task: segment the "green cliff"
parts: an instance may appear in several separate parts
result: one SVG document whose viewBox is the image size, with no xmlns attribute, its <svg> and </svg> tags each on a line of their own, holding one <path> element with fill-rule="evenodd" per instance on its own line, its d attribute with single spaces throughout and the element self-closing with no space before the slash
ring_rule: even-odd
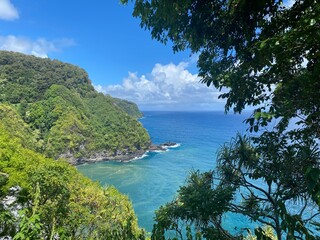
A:
<svg viewBox="0 0 320 240">
<path fill-rule="evenodd" d="M 135 118 L 141 118 L 143 115 L 139 110 L 137 105 L 135 103 L 125 100 L 117 98 L 113 98 L 113 100 L 114 104 L 115 104 L 126 112 L 126 113 Z"/>
<path fill-rule="evenodd" d="M 140 114 L 134 104 L 98 93 L 93 88 L 86 72 L 78 67 L 55 60 L 43 59 L 12 52 L 0 51 L 0 238 L 25 239 L 145 239 L 145 232 L 139 228 L 130 200 L 112 187 L 103 188 L 82 175 L 71 164 L 110 159 L 128 159 L 138 154 L 142 154 L 151 145 L 148 133 L 136 119 Z"/>
<path fill-rule="evenodd" d="M 82 175 L 72 166 L 64 161 L 50 159 L 34 151 L 39 137 L 22 119 L 16 109 L 7 104 L 0 104 L 0 228 L 0 238 L 13 237 L 13 239 L 119 239 L 144 239 L 144 231 L 138 227 L 137 220 L 130 202 L 127 197 L 121 194 L 113 187 L 103 188 Z"/>
<path fill-rule="evenodd" d="M 54 159 L 61 157 L 68 159 L 71 163 L 75 164 L 87 161 L 97 161 L 109 159 L 127 160 L 145 151 L 150 146 L 150 139 L 148 133 L 136 119 L 142 116 L 135 104 L 96 92 L 93 87 L 87 73 L 82 68 L 55 60 L 44 59 L 13 52 L 0 51 L 0 102 L 9 104 L 16 108 L 24 124 L 26 124 L 34 137 L 34 150 Z"/>
</svg>

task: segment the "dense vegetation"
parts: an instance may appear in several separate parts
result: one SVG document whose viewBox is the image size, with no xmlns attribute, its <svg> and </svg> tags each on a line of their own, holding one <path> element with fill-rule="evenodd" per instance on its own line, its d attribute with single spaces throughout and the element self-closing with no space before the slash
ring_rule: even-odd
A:
<svg viewBox="0 0 320 240">
<path fill-rule="evenodd" d="M 143 115 L 139 110 L 136 104 L 132 102 L 125 100 L 117 98 L 113 98 L 114 103 L 122 109 L 131 116 L 135 117 L 136 118 L 141 118 Z"/>
<path fill-rule="evenodd" d="M 105 158 L 146 150 L 150 141 L 147 132 L 135 118 L 142 116 L 135 104 L 98 93 L 93 88 L 85 71 L 75 66 L 54 60 L 38 58 L 17 53 L 0 51 L 0 215 L 0 237 L 11 237 L 16 240 L 29 239 L 144 239 L 144 232 L 139 227 L 130 201 L 113 187 L 103 188 L 80 174 L 77 170 L 63 159 L 53 160 L 62 157 L 67 157 L 69 161 L 94 157 L 98 154 Z"/>
<path fill-rule="evenodd" d="M 164 239 L 167 230 L 173 230 L 179 238 L 183 238 L 185 228 L 186 238 L 191 239 L 194 232 L 190 230 L 191 226 L 195 227 L 195 238 L 220 239 L 234 239 L 241 238 L 241 232 L 233 234 L 224 229 L 223 220 L 224 213 L 231 211 L 245 216 L 251 220 L 273 229 L 277 239 L 319 239 L 320 175 L 320 122 L 320 4 L 318 0 L 298 0 L 290 7 L 283 6 L 283 1 L 271 0 L 250 1 L 244 0 L 230 0 L 226 1 L 210 0 L 190 0 L 186 1 L 172 0 L 136 0 L 133 15 L 141 19 L 141 27 L 150 30 L 152 37 L 164 43 L 172 40 L 174 52 L 188 48 L 199 55 L 198 63 L 199 73 L 203 83 L 226 91 L 219 97 L 227 100 L 225 109 L 240 113 L 247 105 L 255 107 L 253 114 L 246 122 L 250 131 L 259 132 L 257 136 L 238 136 L 219 150 L 217 167 L 214 171 L 203 173 L 193 172 L 188 179 L 186 185 L 181 187 L 175 200 L 161 207 L 157 212 L 156 221 L 153 231 L 153 239 Z M 271 239 L 263 227 L 259 227 L 254 231 L 258 239 Z M 121 0 L 126 4 L 128 0 Z"/>
<path fill-rule="evenodd" d="M 33 149 L 53 158 L 64 157 L 74 162 L 79 159 L 112 158 L 144 150 L 151 144 L 148 134 L 136 118 L 142 116 L 135 104 L 98 93 L 94 90 L 88 77 L 84 70 L 70 64 L 63 63 L 56 60 L 43 59 L 12 52 L 0 51 L 0 102 L 8 103 L 15 107 L 34 137 Z"/>
<path fill-rule="evenodd" d="M 64 161 L 49 159 L 32 150 L 37 140 L 32 131 L 24 122 L 15 109 L 8 105 L 0 104 L 0 111 L 0 191 L 0 237 L 10 236 L 14 239 L 112 239 L 144 239 L 144 232 L 138 228 L 137 221 L 130 201 L 113 187 L 103 188 L 82 175 L 73 167 Z"/>
</svg>

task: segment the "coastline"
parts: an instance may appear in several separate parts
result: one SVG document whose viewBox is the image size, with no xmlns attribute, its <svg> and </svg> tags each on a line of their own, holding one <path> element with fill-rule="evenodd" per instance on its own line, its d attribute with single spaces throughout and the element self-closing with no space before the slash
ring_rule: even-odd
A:
<svg viewBox="0 0 320 240">
<path fill-rule="evenodd" d="M 98 162 L 111 161 L 127 162 L 143 158 L 148 152 L 164 152 L 168 150 L 168 148 L 175 148 L 180 146 L 180 144 L 179 143 L 169 142 L 164 142 L 166 143 L 158 144 L 151 144 L 148 149 L 142 150 L 138 150 L 134 152 L 117 153 L 117 154 L 110 155 L 110 153 L 106 151 L 103 151 L 95 153 L 91 156 L 88 158 L 75 158 L 72 153 L 63 154 L 59 157 L 65 159 L 72 165 L 76 166 L 84 164 L 89 164 Z"/>
</svg>

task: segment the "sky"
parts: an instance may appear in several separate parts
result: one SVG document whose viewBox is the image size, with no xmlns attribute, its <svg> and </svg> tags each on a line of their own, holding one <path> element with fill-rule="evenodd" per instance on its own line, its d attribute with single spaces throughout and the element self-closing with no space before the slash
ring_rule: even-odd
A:
<svg viewBox="0 0 320 240">
<path fill-rule="evenodd" d="M 220 94 L 213 88 L 200 83 L 196 68 L 197 55 L 191 55 L 189 51 L 173 53 L 171 44 L 164 45 L 151 38 L 150 32 L 140 28 L 138 19 L 132 18 L 132 2 L 126 6 L 120 5 L 119 0 L 77 1 L 47 0 L 0 0 L 0 49 L 25 53 L 41 57 L 47 57 L 76 65 L 86 70 L 96 90 L 112 96 L 134 101 L 143 110 L 174 110 L 183 111 L 188 110 L 192 111 L 199 110 L 224 110 L 224 103 L 216 97 Z"/>
<path fill-rule="evenodd" d="M 76 65 L 86 70 L 96 90 L 112 96 L 129 100 L 135 102 L 143 110 L 175 110 L 183 111 L 188 110 L 192 111 L 199 110 L 224 110 L 224 101 L 218 98 L 219 93 L 215 88 L 199 83 L 196 64 L 197 55 L 191 55 L 189 51 L 174 53 L 170 44 L 164 45 L 152 39 L 149 31 L 140 28 L 138 19 L 132 18 L 132 2 L 126 6 L 121 5 L 118 0 L 79 1 L 45 0 L 0 0 L 0 50 L 6 50 L 20 52 L 46 58 L 56 59 Z"/>
</svg>

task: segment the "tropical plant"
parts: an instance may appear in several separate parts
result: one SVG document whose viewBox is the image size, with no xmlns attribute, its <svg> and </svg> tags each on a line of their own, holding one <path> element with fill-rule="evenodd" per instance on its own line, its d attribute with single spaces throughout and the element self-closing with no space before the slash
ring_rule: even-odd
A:
<svg viewBox="0 0 320 240">
<path fill-rule="evenodd" d="M 55 160 L 47 158 L 40 154 L 27 148 L 24 144 L 24 140 L 17 137 L 12 137 L 12 132 L 7 130 L 1 120 L 0 125 L 0 223 L 0 236 L 5 237 L 11 237 L 15 239 L 117 239 L 145 239 L 145 232 L 138 227 L 137 219 L 134 213 L 131 203 L 127 197 L 121 194 L 112 186 L 104 188 L 81 175 L 76 168 L 62 160 Z M 15 127 L 21 120 L 13 123 L 12 129 L 20 129 Z"/>
<path fill-rule="evenodd" d="M 176 0 L 135 0 L 133 15 L 141 19 L 141 27 L 151 31 L 152 37 L 163 43 L 172 42 L 174 52 L 189 49 L 194 53 L 199 55 L 198 64 L 201 82 L 217 88 L 222 91 L 220 98 L 226 99 L 225 110 L 240 113 L 249 105 L 255 108 L 251 117 L 246 120 L 250 130 L 260 134 L 249 139 L 238 137 L 229 145 L 223 147 L 218 156 L 219 164 L 215 175 L 219 180 L 209 192 L 224 189 L 227 193 L 230 189 L 239 191 L 245 205 L 239 205 L 233 200 L 219 207 L 233 211 L 270 226 L 275 230 L 278 240 L 285 236 L 289 239 L 315 239 L 319 235 L 318 228 L 309 225 L 311 219 L 319 214 L 320 196 L 319 140 L 320 136 L 320 100 L 319 95 L 320 55 L 320 5 L 318 0 L 296 0 L 292 6 L 286 5 L 282 1 L 270 0 L 255 1 L 239 0 L 218 1 L 214 0 L 203 1 L 197 0 L 180 1 Z M 175 221 L 166 223 L 164 228 L 160 226 L 161 220 L 176 213 L 176 208 L 184 209 L 184 202 L 178 206 L 172 202 L 170 207 L 160 208 L 154 232 L 164 232 L 171 223 L 180 224 Z M 300 202 L 301 210 L 293 214 L 287 206 L 290 201 Z M 306 210 L 316 203 L 315 212 L 309 219 L 305 214 Z M 233 238 L 213 223 L 214 231 L 227 237 Z M 196 223 L 203 216 L 200 208 L 194 208 L 199 210 L 199 214 L 192 221 Z M 175 219 L 190 221 L 178 212 Z M 202 234 L 208 234 L 201 224 Z M 263 239 L 263 235 L 257 234 L 258 239 Z M 121 0 L 126 4 L 129 0 Z"/>
</svg>

